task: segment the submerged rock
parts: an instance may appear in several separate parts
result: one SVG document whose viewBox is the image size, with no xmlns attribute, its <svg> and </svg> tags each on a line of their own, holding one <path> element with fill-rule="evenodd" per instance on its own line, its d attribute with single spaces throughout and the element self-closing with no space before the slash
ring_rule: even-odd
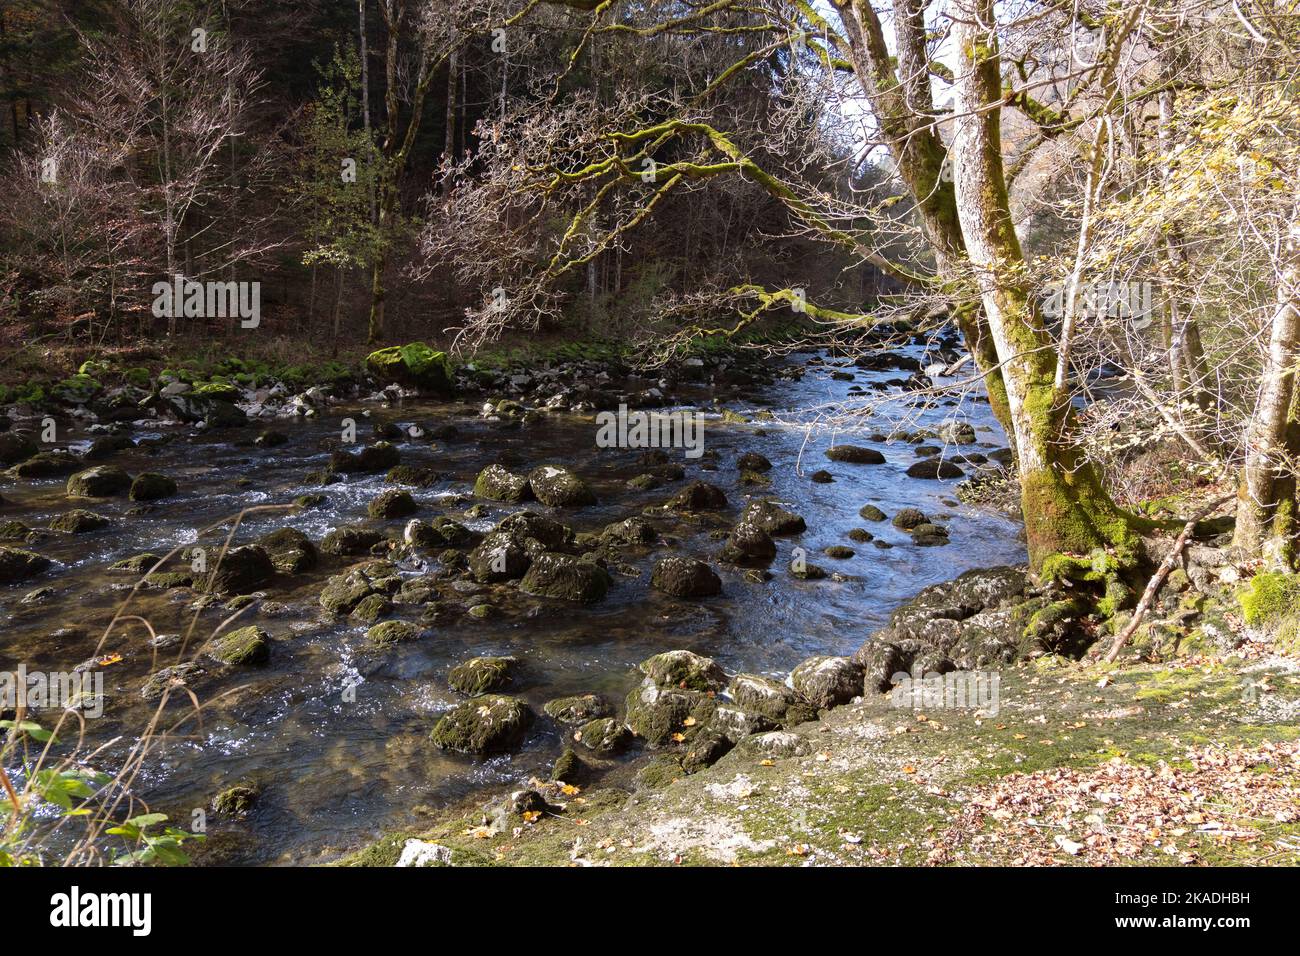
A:
<svg viewBox="0 0 1300 956">
<path fill-rule="evenodd" d="M 462 704 L 443 716 L 434 727 L 431 741 L 440 748 L 470 754 L 484 754 L 512 749 L 521 742 L 533 717 L 528 707 L 515 698 L 502 695 L 488 695 Z"/>
</svg>

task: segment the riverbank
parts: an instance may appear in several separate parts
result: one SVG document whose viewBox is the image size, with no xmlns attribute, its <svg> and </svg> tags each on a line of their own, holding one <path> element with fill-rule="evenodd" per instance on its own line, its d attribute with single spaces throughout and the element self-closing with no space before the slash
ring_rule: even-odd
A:
<svg viewBox="0 0 1300 956">
<path fill-rule="evenodd" d="M 738 745 L 709 768 L 690 774 L 650 762 L 633 779 L 587 788 L 535 781 L 522 790 L 436 812 L 338 861 L 343 865 L 561 866 L 692 865 L 1082 865 L 1295 865 L 1300 862 L 1300 672 L 1295 659 L 1245 646 L 1166 662 L 1110 666 L 1045 657 L 999 672 L 996 707 L 951 707 L 933 699 L 914 707 L 894 693 L 870 694 L 763 741 Z"/>
</svg>

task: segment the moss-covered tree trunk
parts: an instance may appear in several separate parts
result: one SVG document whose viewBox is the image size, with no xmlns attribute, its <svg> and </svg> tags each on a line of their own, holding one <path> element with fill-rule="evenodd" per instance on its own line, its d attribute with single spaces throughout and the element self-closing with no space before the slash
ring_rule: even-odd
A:
<svg viewBox="0 0 1300 956">
<path fill-rule="evenodd" d="M 1297 420 L 1296 366 L 1300 361 L 1300 215 L 1292 223 L 1284 256 L 1256 407 L 1246 434 L 1246 459 L 1241 472 L 1234 543 L 1249 556 L 1263 560 L 1275 567 L 1289 567 L 1295 563 L 1296 511 L 1296 472 L 1300 449 L 1300 424 Z M 1296 208 L 1300 211 L 1300 193 L 1296 194 Z"/>
<path fill-rule="evenodd" d="M 956 127 L 953 145 L 957 207 L 969 259 L 975 270 L 988 325 L 1002 368 L 1010 418 L 1016 441 L 1026 534 L 1031 566 L 1037 569 L 1046 557 L 1057 552 L 1086 553 L 1098 547 L 1112 547 L 1129 557 L 1138 550 L 1137 521 L 1117 507 L 1103 488 L 1096 470 L 1071 436 L 1072 405 L 1054 387 L 1057 353 L 1028 284 L 1023 254 L 1013 225 L 1002 163 L 1000 131 L 1001 80 L 993 0 L 959 0 L 955 22 L 958 51 Z"/>
</svg>

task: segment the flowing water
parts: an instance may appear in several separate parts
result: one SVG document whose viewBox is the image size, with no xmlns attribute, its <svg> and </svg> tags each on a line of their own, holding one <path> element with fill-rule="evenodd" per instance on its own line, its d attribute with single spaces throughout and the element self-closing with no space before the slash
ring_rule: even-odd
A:
<svg viewBox="0 0 1300 956">
<path fill-rule="evenodd" d="M 849 654 L 917 590 L 971 568 L 1024 561 L 1019 523 L 955 501 L 953 483 L 906 478 L 905 468 L 917 460 L 913 445 L 868 441 L 865 432 L 890 430 L 888 421 L 865 421 L 863 434 L 840 433 L 837 440 L 879 448 L 887 457 L 884 466 L 827 462 L 831 431 L 799 427 L 855 384 L 830 378 L 830 365 L 815 364 L 799 379 L 781 379 L 748 402 L 726 401 L 742 413 L 770 409 L 778 421 L 724 425 L 718 413 L 706 413 L 704 443 L 717 468 L 670 451 L 688 473 L 723 487 L 732 505 L 722 516 L 733 521 L 749 494 L 775 498 L 806 518 L 807 532 L 780 540 L 771 580 L 760 583 L 717 561 L 716 523 L 654 519 L 671 544 L 628 554 L 640 577 L 616 576 L 607 599 L 589 608 L 482 588 L 502 613 L 486 621 L 462 616 L 382 655 L 366 650 L 363 625 L 325 614 L 316 602 L 321 586 L 347 562 L 322 556 L 320 567 L 267 590 L 268 599 L 288 607 L 272 616 L 252 607 L 235 624 L 258 623 L 273 639 L 270 664 L 233 670 L 199 692 L 204 699 L 230 691 L 153 750 L 133 790 L 183 824 L 219 790 L 252 779 L 263 792 L 249 820 L 231 824 L 209 815 L 208 860 L 267 863 L 317 860 L 412 820 L 412 808 L 443 805 L 476 790 L 543 774 L 565 743 L 560 726 L 539 716 L 520 752 L 484 760 L 441 752 L 427 741 L 439 714 L 459 701 L 445 680 L 449 667 L 475 655 L 515 655 L 524 663 L 512 689 L 537 711 L 551 697 L 594 690 L 618 702 L 638 681 L 635 665 L 655 652 L 682 647 L 714 657 L 728 670 L 784 676 L 810 654 Z M 0 591 L 0 670 L 68 670 L 93 656 L 104 626 L 131 586 L 131 579 L 105 573 L 109 563 L 145 551 L 159 553 L 196 540 L 198 530 L 253 505 L 286 503 L 302 493 L 324 492 L 325 506 L 301 512 L 249 515 L 238 542 L 288 524 L 318 540 L 341 524 L 368 524 L 400 537 L 403 521 L 368 520 L 364 507 L 384 486 L 382 474 L 322 487 L 304 482 L 329 459 L 322 440 L 338 437 L 340 420 L 350 415 L 367 431 L 361 407 L 333 406 L 319 418 L 275 423 L 291 440 L 271 450 L 235 446 L 249 430 L 203 435 L 172 425 L 183 437 L 158 447 L 129 449 L 111 460 L 129 472 L 158 471 L 176 478 L 182 492 L 137 516 L 123 498 L 82 505 L 114 519 L 110 529 L 74 536 L 53 533 L 31 547 L 58 562 L 52 572 Z M 521 429 L 507 430 L 482 420 L 475 405 L 413 402 L 394 408 L 369 407 L 374 420 L 457 425 L 457 440 L 401 442 L 402 463 L 431 465 L 449 474 L 442 485 L 412 492 L 426 520 L 444 512 L 461 518 L 478 469 L 498 459 L 520 470 L 549 462 L 571 467 L 591 483 L 600 504 L 554 514 L 579 531 L 591 531 L 666 501 L 682 483 L 640 493 L 624 486 L 640 470 L 637 451 L 597 448 L 592 416 L 554 415 Z M 95 759 L 108 771 L 155 708 L 139 694 L 150 668 L 176 662 L 176 649 L 153 651 L 142 624 L 126 622 L 100 651 L 123 659 L 104 668 L 104 716 L 88 722 L 89 745 L 122 736 Z M 649 568 L 667 552 L 710 559 L 723 578 L 724 594 L 697 602 L 675 600 L 649 589 Z M 11 483 L 3 516 L 38 528 L 69 507 L 62 478 Z M 857 514 L 869 502 L 890 513 L 916 505 L 950 529 L 950 545 L 920 548 L 886 522 L 867 524 Z M 145 615 L 158 633 L 183 633 L 193 619 L 193 591 L 140 591 L 128 613 Z M 959 417 L 977 427 L 978 451 L 1006 444 L 984 401 L 914 412 L 911 428 Z M 735 457 L 757 450 L 773 462 L 770 489 L 741 487 Z M 797 581 L 786 569 L 793 546 L 850 580 Z M 894 548 L 849 542 L 846 532 L 864 526 Z M 515 508 L 490 504 L 488 515 L 466 524 L 483 531 Z M 195 634 L 205 636 L 230 611 L 202 610 Z M 898 377 L 898 373 L 854 370 L 859 387 Z M 819 554 L 831 544 L 850 544 L 857 555 L 838 561 Z M 41 603 L 21 604 L 22 595 L 47 584 L 55 591 Z M 473 591 L 442 586 L 449 603 L 463 602 Z M 833 472 L 834 483 L 812 483 L 807 476 L 820 467 Z M 182 718 L 186 704 L 176 694 L 167 715 Z M 418 620 L 419 606 L 398 608 L 398 616 Z"/>
</svg>

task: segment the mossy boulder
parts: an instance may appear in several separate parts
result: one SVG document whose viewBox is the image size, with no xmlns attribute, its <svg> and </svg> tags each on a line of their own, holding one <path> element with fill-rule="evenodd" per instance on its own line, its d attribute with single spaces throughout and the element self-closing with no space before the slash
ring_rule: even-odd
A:
<svg viewBox="0 0 1300 956">
<path fill-rule="evenodd" d="M 1238 598 L 1246 624 L 1252 627 L 1262 628 L 1280 623 L 1288 618 L 1300 617 L 1300 575 L 1282 572 L 1266 572 L 1257 573 L 1239 594 Z"/>
<path fill-rule="evenodd" d="M 609 703 L 598 694 L 580 694 L 553 699 L 545 703 L 543 709 L 546 714 L 562 724 L 579 725 L 598 718 L 612 716 L 613 710 Z"/>
<path fill-rule="evenodd" d="M 368 624 L 375 624 L 394 611 L 394 604 L 384 594 L 372 593 L 363 598 L 355 606 L 348 616 L 353 620 Z"/>
<path fill-rule="evenodd" d="M 108 527 L 111 523 L 107 517 L 87 510 L 75 509 L 57 516 L 51 520 L 49 526 L 51 530 L 74 534 L 88 533 Z"/>
<path fill-rule="evenodd" d="M 119 467 L 103 465 L 77 472 L 69 477 L 66 488 L 67 494 L 74 497 L 112 497 L 128 491 L 133 483 L 131 477 Z"/>
<path fill-rule="evenodd" d="M 453 388 L 451 364 L 445 352 L 435 350 L 423 342 L 415 342 L 405 345 L 381 349 L 369 354 L 366 359 L 366 369 L 380 382 L 397 384 L 441 395 L 451 395 Z"/>
<path fill-rule="evenodd" d="M 230 549 L 220 560 L 208 579 L 206 588 L 209 592 L 221 595 L 248 594 L 268 584 L 274 577 L 275 567 L 266 551 L 256 544 Z"/>
<path fill-rule="evenodd" d="M 183 699 L 188 702 L 190 698 L 180 689 L 194 686 L 209 674 L 208 667 L 197 661 L 188 661 L 162 668 L 146 677 L 141 686 L 141 697 L 148 702 L 160 699 L 166 693 L 172 690 L 172 700 Z"/>
<path fill-rule="evenodd" d="M 828 459 L 837 462 L 859 464 L 883 464 L 886 460 L 884 455 L 877 450 L 861 446 L 849 445 L 837 445 L 826 450 L 825 454 Z"/>
<path fill-rule="evenodd" d="M 887 516 L 881 509 L 871 504 L 867 504 L 862 507 L 859 512 L 859 516 L 865 520 L 877 522 L 886 520 Z"/>
<path fill-rule="evenodd" d="M 257 626 L 249 626 L 215 637 L 207 646 L 207 654 L 214 659 L 230 665 L 257 665 L 267 663 L 270 655 L 269 635 Z"/>
<path fill-rule="evenodd" d="M 377 647 L 388 647 L 418 639 L 423 632 L 421 628 L 409 622 L 394 620 L 390 620 L 374 625 L 366 632 L 366 639 L 371 645 Z"/>
<path fill-rule="evenodd" d="M 638 668 L 658 686 L 665 688 L 676 688 L 710 692 L 721 691 L 726 684 L 726 676 L 722 669 L 714 660 L 683 649 L 675 649 L 652 656 L 641 663 Z"/>
<path fill-rule="evenodd" d="M 540 502 L 551 507 L 576 507 L 594 504 L 596 500 L 595 494 L 580 477 L 568 469 L 553 465 L 542 465 L 529 472 L 528 483 L 533 495 Z"/>
<path fill-rule="evenodd" d="M 610 578 L 605 569 L 592 562 L 557 553 L 545 552 L 533 558 L 521 582 L 520 589 L 530 594 L 587 604 L 594 603 L 604 598 L 609 588 Z"/>
<path fill-rule="evenodd" d="M 552 767 L 550 774 L 550 781 L 571 785 L 581 784 L 587 778 L 588 768 L 571 748 L 566 748 L 556 760 Z"/>
<path fill-rule="evenodd" d="M 316 546 L 306 534 L 294 528 L 282 528 L 258 538 L 255 543 L 268 554 L 277 572 L 284 574 L 297 574 L 312 569 L 318 563 L 319 557 Z"/>
<path fill-rule="evenodd" d="M 709 565 L 701 560 L 672 555 L 657 562 L 652 572 L 651 585 L 656 589 L 680 598 L 699 598 L 720 594 L 722 589 L 721 579 Z"/>
<path fill-rule="evenodd" d="M 392 519 L 405 517 L 415 513 L 418 507 L 411 495 L 403 490 L 391 489 L 380 493 L 367 505 L 367 512 L 370 517 L 378 519 Z"/>
<path fill-rule="evenodd" d="M 818 709 L 828 709 L 848 702 L 863 693 L 863 671 L 860 665 L 847 657 L 825 656 L 813 656 L 796 667 L 791 676 L 794 692 Z"/>
<path fill-rule="evenodd" d="M 83 462 L 64 451 L 41 452 L 9 469 L 7 474 L 12 477 L 25 479 L 55 477 L 67 475 L 78 470 Z"/>
<path fill-rule="evenodd" d="M 793 689 L 778 681 L 757 674 L 736 674 L 727 687 L 727 694 L 741 709 L 754 713 L 775 722 L 784 722 L 793 709 L 800 710 L 800 716 L 807 716 L 799 706 L 800 699 Z"/>
<path fill-rule="evenodd" d="M 327 533 L 320 546 L 320 550 L 327 554 L 342 556 L 368 554 L 375 545 L 384 540 L 384 535 L 372 529 L 359 526 L 342 526 Z"/>
<path fill-rule="evenodd" d="M 486 467 L 477 476 L 474 487 L 474 494 L 479 497 L 507 503 L 519 503 L 532 499 L 533 493 L 528 477 L 513 473 L 500 465 L 493 464 Z"/>
<path fill-rule="evenodd" d="M 658 533 L 650 523 L 639 517 L 631 517 L 626 519 L 606 525 L 600 533 L 600 541 L 602 545 L 617 547 L 626 546 L 649 545 L 658 541 L 659 537 Z"/>
<path fill-rule="evenodd" d="M 928 523 L 928 519 L 924 513 L 918 509 L 911 507 L 906 507 L 897 511 L 891 523 L 900 530 L 909 531 L 920 525 Z"/>
<path fill-rule="evenodd" d="M 770 534 L 753 522 L 741 520 L 730 532 L 720 554 L 721 560 L 738 565 L 765 565 L 775 558 L 777 551 L 776 545 Z"/>
<path fill-rule="evenodd" d="M 523 703 L 515 698 L 503 695 L 488 695 L 461 704 L 443 716 L 434 727 L 431 740 L 439 748 L 470 754 L 485 754 L 510 750 L 520 744 L 533 718 L 531 710 Z"/>
<path fill-rule="evenodd" d="M 652 677 L 647 676 L 640 685 L 629 693 L 625 702 L 626 724 L 633 733 L 655 747 L 670 742 L 675 734 L 682 733 L 689 728 L 686 721 L 692 718 L 698 727 L 711 717 L 717 705 L 709 695 L 700 691 L 660 687 Z"/>
<path fill-rule="evenodd" d="M 48 569 L 52 563 L 50 559 L 30 551 L 16 548 L 0 548 L 0 584 L 14 583 L 34 576 Z"/>
<path fill-rule="evenodd" d="M 395 566 L 385 561 L 372 561 L 348 569 L 341 574 L 331 577 L 322 591 L 319 600 L 322 607 L 336 614 L 349 614 L 361 601 L 372 594 L 391 595 L 401 587 L 402 580 Z"/>
<path fill-rule="evenodd" d="M 469 697 L 475 697 L 501 689 L 510 684 L 518 667 L 518 659 L 511 656 L 502 657 L 476 657 L 453 667 L 449 673 L 449 685 L 455 690 Z"/>
<path fill-rule="evenodd" d="M 632 734 L 625 725 L 611 717 L 592 719 L 573 732 L 573 739 L 597 754 L 604 756 L 616 754 L 625 749 L 632 742 Z"/>
<path fill-rule="evenodd" d="M 176 495 L 178 491 L 177 483 L 170 477 L 156 473 L 146 472 L 137 476 L 130 486 L 129 493 L 130 500 L 143 502 L 164 499 Z"/>
<path fill-rule="evenodd" d="M 426 488 L 432 487 L 445 480 L 445 474 L 431 467 L 406 464 L 391 468 L 385 475 L 385 482 L 389 484 L 405 485 L 413 487 Z"/>
<path fill-rule="evenodd" d="M 253 810 L 260 793 L 256 787 L 246 784 L 237 784 L 218 793 L 213 799 L 211 805 L 213 811 L 221 815 L 239 819 L 245 819 Z"/>
<path fill-rule="evenodd" d="M 493 583 L 522 578 L 533 561 L 527 549 L 513 534 L 503 531 L 493 531 L 468 555 L 468 563 L 473 578 L 480 583 Z"/>
<path fill-rule="evenodd" d="M 502 519 L 494 530 L 508 534 L 517 541 L 527 546 L 532 553 L 543 550 L 566 551 L 574 544 L 575 536 L 572 528 L 545 516 L 528 511 L 518 511 Z"/>
</svg>

